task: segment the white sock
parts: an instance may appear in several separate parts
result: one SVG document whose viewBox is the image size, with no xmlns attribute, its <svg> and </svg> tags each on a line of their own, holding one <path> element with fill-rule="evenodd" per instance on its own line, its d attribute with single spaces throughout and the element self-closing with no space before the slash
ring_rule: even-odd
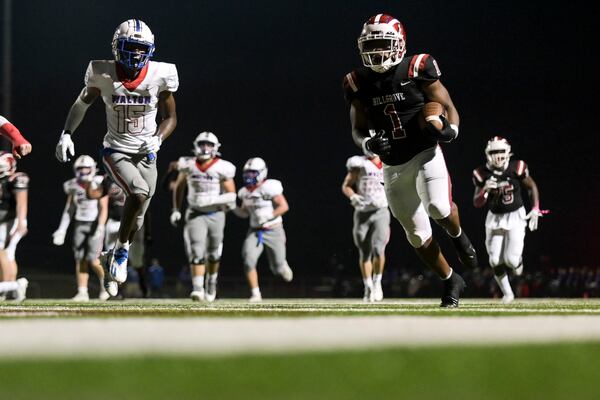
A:
<svg viewBox="0 0 600 400">
<path fill-rule="evenodd" d="M 0 293 L 3 293 L 13 291 L 18 289 L 18 283 L 15 281 L 8 281 L 4 282 L 0 282 Z"/>
<path fill-rule="evenodd" d="M 202 291 L 204 288 L 204 277 L 203 275 L 201 276 L 195 276 L 192 278 L 193 290 L 196 291 Z"/>
<path fill-rule="evenodd" d="M 210 283 L 215 283 L 217 281 L 218 273 L 219 272 L 214 272 L 216 273 L 209 273 L 208 275 L 208 279 Z"/>
<path fill-rule="evenodd" d="M 462 229 L 463 228 L 459 227 L 459 231 L 457 235 L 456 236 L 452 235 L 448 232 L 447 232 L 450 237 L 454 238 L 458 238 L 462 233 Z"/>
<path fill-rule="evenodd" d="M 514 296 L 513 292 L 511 288 L 507 274 L 504 274 L 502 277 L 494 276 L 504 296 Z"/>
<path fill-rule="evenodd" d="M 251 289 L 251 292 L 252 296 L 260 296 L 261 294 L 259 287 L 258 286 L 256 287 Z"/>
<path fill-rule="evenodd" d="M 378 274 L 374 274 L 373 277 L 373 282 L 376 283 L 380 283 L 382 280 L 382 274 L 380 273 Z"/>
<path fill-rule="evenodd" d="M 366 277 L 368 278 L 363 278 L 363 282 L 366 289 L 372 289 L 373 287 L 373 279 L 370 277 Z"/>
<path fill-rule="evenodd" d="M 115 246 L 115 249 L 122 248 L 126 248 L 124 249 L 129 250 L 130 245 L 129 241 L 127 241 L 123 243 L 118 239 Z"/>
<path fill-rule="evenodd" d="M 78 293 L 87 294 L 88 292 L 88 288 L 86 287 L 78 287 Z"/>
</svg>

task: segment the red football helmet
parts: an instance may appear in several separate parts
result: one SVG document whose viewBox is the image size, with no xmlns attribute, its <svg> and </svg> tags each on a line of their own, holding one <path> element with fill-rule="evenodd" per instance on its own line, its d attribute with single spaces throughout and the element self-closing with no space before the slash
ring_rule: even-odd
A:
<svg viewBox="0 0 600 400">
<path fill-rule="evenodd" d="M 17 162 L 12 153 L 3 151 L 0 151 L 0 178 L 5 178 L 3 177 L 9 176 L 16 172 L 16 166 Z"/>
<path fill-rule="evenodd" d="M 358 45 L 363 64 L 376 72 L 384 72 L 390 69 L 391 67 L 400 63 L 406 52 L 406 34 L 402 25 L 398 20 L 391 16 L 386 14 L 378 14 L 369 19 L 364 25 L 358 40 Z"/>
</svg>

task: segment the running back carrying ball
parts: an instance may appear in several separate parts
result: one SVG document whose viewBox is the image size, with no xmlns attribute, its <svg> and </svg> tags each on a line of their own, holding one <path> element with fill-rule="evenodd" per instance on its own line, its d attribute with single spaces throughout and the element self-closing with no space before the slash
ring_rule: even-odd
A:
<svg viewBox="0 0 600 400">
<path fill-rule="evenodd" d="M 431 123 L 436 128 L 440 130 L 443 128 L 443 123 L 439 116 L 441 115 L 447 116 L 443 106 L 439 103 L 435 102 L 430 102 L 425 104 L 420 115 L 419 121 L 422 129 L 425 128 L 427 122 Z"/>
</svg>

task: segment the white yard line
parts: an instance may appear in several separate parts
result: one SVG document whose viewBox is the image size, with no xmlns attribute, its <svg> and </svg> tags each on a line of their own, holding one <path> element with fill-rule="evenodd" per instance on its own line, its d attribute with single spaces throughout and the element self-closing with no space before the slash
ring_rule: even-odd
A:
<svg viewBox="0 0 600 400">
<path fill-rule="evenodd" d="M 163 354 L 221 355 L 247 353 L 275 353 L 317 350 L 335 350 L 398 346 L 540 343 L 568 341 L 600 340 L 600 317 L 592 316 L 444 317 L 384 316 L 355 316 L 349 317 L 264 318 L 91 318 L 79 319 L 14 319 L 2 320 L 2 340 L 0 346 L 0 357 L 40 357 L 97 356 Z"/>
</svg>

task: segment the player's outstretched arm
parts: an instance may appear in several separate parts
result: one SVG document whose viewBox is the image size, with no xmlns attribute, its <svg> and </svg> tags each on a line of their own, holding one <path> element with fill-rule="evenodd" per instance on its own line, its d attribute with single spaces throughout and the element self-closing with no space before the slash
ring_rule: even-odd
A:
<svg viewBox="0 0 600 400">
<path fill-rule="evenodd" d="M 19 159 L 27 155 L 32 151 L 32 147 L 28 140 L 24 138 L 18 128 L 11 123 L 6 119 L 0 115 L 0 135 L 7 137 L 11 142 L 13 146 L 13 150 L 12 151 L 15 158 Z"/>
<path fill-rule="evenodd" d="M 82 121 L 86 113 L 88 108 L 100 95 L 100 90 L 93 87 L 85 87 L 72 105 L 67 116 L 63 130 L 56 148 L 56 157 L 61 162 L 69 161 L 71 157 L 75 155 L 74 144 L 71 138 L 72 133 L 75 131 Z"/>
<path fill-rule="evenodd" d="M 538 224 L 538 220 L 543 214 L 539 207 L 540 202 L 539 199 L 539 193 L 537 185 L 531 176 L 527 176 L 521 181 L 523 185 L 527 190 L 529 195 L 531 207 L 531 211 L 527 214 L 526 219 L 529 220 L 528 225 L 530 230 L 533 231 L 537 230 Z"/>
</svg>

